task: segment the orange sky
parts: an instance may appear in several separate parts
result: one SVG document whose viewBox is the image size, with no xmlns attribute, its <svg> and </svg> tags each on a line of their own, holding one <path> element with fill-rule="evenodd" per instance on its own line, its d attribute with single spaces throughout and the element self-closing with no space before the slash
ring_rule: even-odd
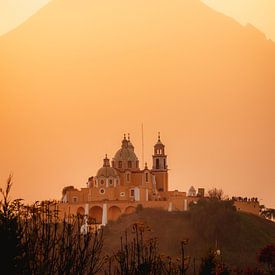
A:
<svg viewBox="0 0 275 275">
<path fill-rule="evenodd" d="M 257 196 L 265 203 L 274 207 L 275 187 L 275 127 L 274 101 L 275 77 L 275 46 L 253 27 L 245 27 L 194 0 L 167 2 L 163 0 L 133 2 L 122 0 L 120 4 L 106 0 L 107 6 L 102 1 L 68 0 L 54 0 L 18 28 L 0 37 L 0 126 L 2 130 L 0 146 L 0 181 L 4 181 L 10 171 L 14 173 L 14 195 L 28 200 L 60 198 L 62 188 L 67 185 L 74 185 L 79 188 L 84 186 L 88 177 L 95 174 L 106 152 L 111 158 L 119 147 L 124 132 L 130 132 L 139 157 L 141 152 L 141 141 L 140 128 L 143 121 L 145 132 L 145 159 L 151 164 L 152 147 L 160 130 L 167 148 L 171 187 L 186 191 L 190 186 L 210 188 L 216 186 L 224 189 L 227 195 Z"/>
</svg>

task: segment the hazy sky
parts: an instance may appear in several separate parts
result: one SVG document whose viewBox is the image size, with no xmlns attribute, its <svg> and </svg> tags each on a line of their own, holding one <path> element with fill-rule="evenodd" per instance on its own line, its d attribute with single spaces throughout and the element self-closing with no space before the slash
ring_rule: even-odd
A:
<svg viewBox="0 0 275 275">
<path fill-rule="evenodd" d="M 243 24 L 251 23 L 265 33 L 271 39 L 275 40 L 275 0 L 201 0 L 205 3 L 219 11 L 234 18 Z M 7 32 L 23 22 L 31 15 L 44 5 L 50 1 L 48 0 L 0 0 L 0 35 Z"/>
<path fill-rule="evenodd" d="M 54 0 L 19 27 L 0 37 L 0 128 L 3 132 L 0 136 L 0 186 L 10 172 L 14 173 L 14 196 L 24 198 L 29 201 L 60 197 L 62 188 L 67 185 L 74 185 L 78 188 L 84 187 L 88 177 L 95 175 L 106 152 L 111 158 L 118 148 L 124 132 L 130 132 L 139 157 L 141 156 L 141 143 L 140 126 L 143 121 L 145 132 L 145 160 L 151 163 L 152 146 L 156 141 L 157 132 L 161 131 L 168 155 L 170 189 L 188 190 L 190 186 L 210 188 L 214 187 L 223 188 L 227 195 L 256 196 L 269 206 L 275 207 L 275 172 L 274 167 L 275 159 L 275 70 L 275 46 L 253 27 L 244 27 L 229 17 L 215 11 L 197 0 L 141 0 L 137 1 L 119 0 Z M 266 26 L 270 26 L 273 1 L 219 1 L 219 5 L 231 3 L 227 13 L 235 13 L 243 23 L 248 17 Z M 46 1 L 0 1 L 0 22 L 5 22 L 6 30 L 12 28 Z"/>
</svg>

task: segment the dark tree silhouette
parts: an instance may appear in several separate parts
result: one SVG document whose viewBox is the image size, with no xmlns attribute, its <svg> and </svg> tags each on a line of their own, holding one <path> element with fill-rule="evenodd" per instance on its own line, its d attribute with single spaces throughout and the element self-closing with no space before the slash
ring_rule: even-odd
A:
<svg viewBox="0 0 275 275">
<path fill-rule="evenodd" d="M 5 274 L 94 274 L 100 271 L 106 259 L 102 256 L 103 234 L 102 230 L 89 231 L 85 235 L 81 233 L 81 227 L 83 223 L 83 217 L 77 216 L 64 218 L 63 220 L 59 220 L 58 215 L 58 210 L 54 202 L 46 202 L 36 203 L 30 206 L 23 205 L 20 200 L 10 201 L 9 195 L 12 184 L 12 177 L 10 176 L 7 182 L 6 189 L 1 191 L 2 197 L 0 212 L 0 225 L 1 257 L 0 256 L 1 269 L 5 271 Z"/>
<path fill-rule="evenodd" d="M 258 258 L 260 263 L 262 263 L 266 265 L 270 274 L 275 274 L 275 246 L 272 244 L 270 244 L 266 246 L 260 251 L 259 258 Z"/>
</svg>

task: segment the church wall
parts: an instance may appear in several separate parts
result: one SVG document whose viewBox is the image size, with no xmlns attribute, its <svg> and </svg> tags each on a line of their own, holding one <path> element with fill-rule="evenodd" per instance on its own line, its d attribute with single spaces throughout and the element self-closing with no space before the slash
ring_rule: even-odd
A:
<svg viewBox="0 0 275 275">
<path fill-rule="evenodd" d="M 75 190 L 67 191 L 67 198 L 68 202 L 72 203 L 82 203 L 88 200 L 88 195 L 89 191 L 88 188 L 84 188 L 79 191 L 80 190 Z"/>
<path fill-rule="evenodd" d="M 168 173 L 165 171 L 152 171 L 153 175 L 155 175 L 156 180 L 156 184 L 157 188 L 159 191 L 162 190 L 164 192 L 168 191 Z"/>
<path fill-rule="evenodd" d="M 260 211 L 260 207 L 259 202 L 252 202 L 238 201 L 234 201 L 234 206 L 236 207 L 237 211 L 241 211 L 250 213 L 254 214 L 259 215 Z"/>
</svg>

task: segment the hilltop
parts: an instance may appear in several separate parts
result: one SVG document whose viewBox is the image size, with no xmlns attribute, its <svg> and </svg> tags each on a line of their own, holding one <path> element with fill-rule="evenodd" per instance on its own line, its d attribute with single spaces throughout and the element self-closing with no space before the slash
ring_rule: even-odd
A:
<svg viewBox="0 0 275 275">
<path fill-rule="evenodd" d="M 115 251 L 120 245 L 120 236 L 123 236 L 126 229 L 130 232 L 128 236 L 131 236 L 131 226 L 136 222 L 141 222 L 149 226 L 152 231 L 146 233 L 146 238 L 152 238 L 157 237 L 160 250 L 161 253 L 175 257 L 180 255 L 180 242 L 185 239 L 189 239 L 189 243 L 186 247 L 186 254 L 195 258 L 198 265 L 202 257 L 205 256 L 210 248 L 214 249 L 217 246 L 221 251 L 224 262 L 233 267 L 255 267 L 257 264 L 257 257 L 262 247 L 275 242 L 275 224 L 258 216 L 235 211 L 229 204 L 222 207 L 222 204 L 214 205 L 202 204 L 201 207 L 187 212 L 170 212 L 154 209 L 144 209 L 140 211 L 126 216 L 122 216 L 118 221 L 109 223 L 105 229 L 105 236 L 104 245 L 107 252 Z"/>
<path fill-rule="evenodd" d="M 1 176 L 6 177 L 12 170 L 21 184 L 15 189 L 16 195 L 30 200 L 56 197 L 65 185 L 76 184 L 80 187 L 96 170 L 101 162 L 102 149 L 114 153 L 116 141 L 112 141 L 114 136 L 121 136 L 125 130 L 139 141 L 141 120 L 144 124 L 146 143 L 152 145 L 156 132 L 160 130 L 167 145 L 168 161 L 173 189 L 187 190 L 191 184 L 207 188 L 223 186 L 230 195 L 236 195 L 262 198 L 268 206 L 273 207 L 275 194 L 271 188 L 275 174 L 274 165 L 275 103 L 275 44 L 252 26 L 243 27 L 232 19 L 211 9 L 198 0 L 170 1 L 168 6 L 166 0 L 115 1 L 53 0 L 18 28 L 0 38 L 0 128 L 6 132 L 1 136 L 0 151 Z M 145 160 L 151 153 L 149 145 L 145 149 Z"/>
</svg>

